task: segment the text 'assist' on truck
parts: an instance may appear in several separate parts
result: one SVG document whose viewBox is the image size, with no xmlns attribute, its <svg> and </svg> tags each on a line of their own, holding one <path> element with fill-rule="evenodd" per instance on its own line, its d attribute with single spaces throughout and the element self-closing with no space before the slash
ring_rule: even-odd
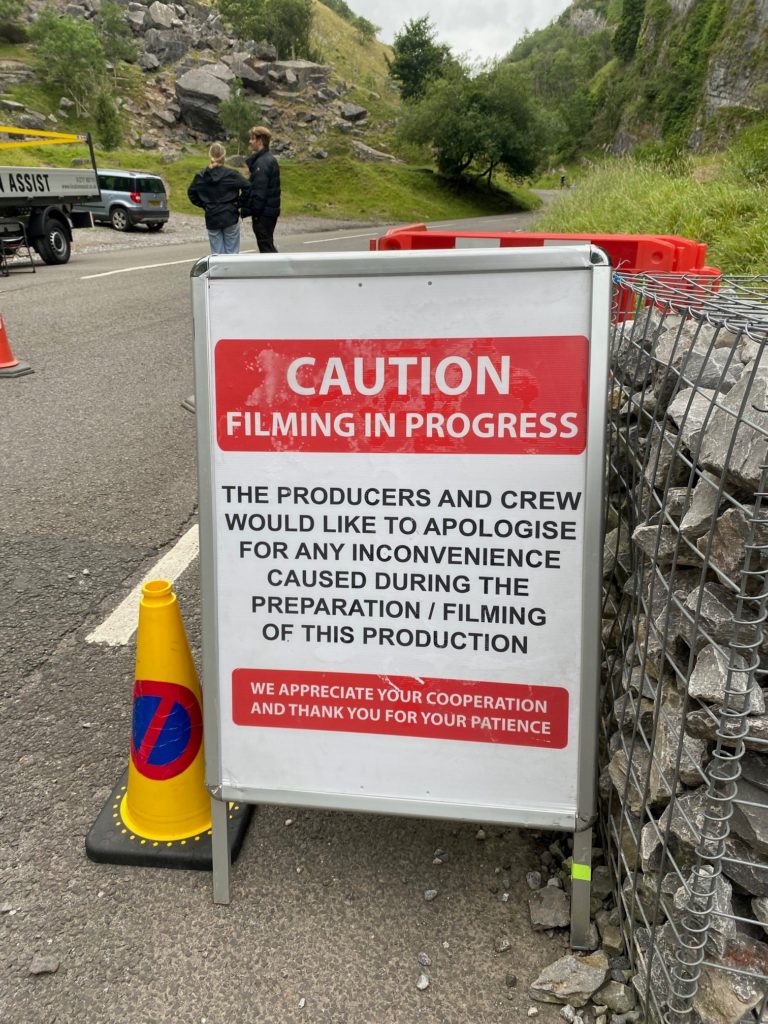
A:
<svg viewBox="0 0 768 1024">
<path fill-rule="evenodd" d="M 28 166 L 0 166 L 0 244 L 6 256 L 13 256 L 16 248 L 22 243 L 21 226 L 24 230 L 28 244 L 34 248 L 45 264 L 65 264 L 70 258 L 73 228 L 92 227 L 91 213 L 73 211 L 73 205 L 100 198 L 94 154 L 90 136 L 30 130 L 0 126 L 0 149 L 80 143 L 85 143 L 88 148 L 90 166 L 73 168 Z"/>
</svg>

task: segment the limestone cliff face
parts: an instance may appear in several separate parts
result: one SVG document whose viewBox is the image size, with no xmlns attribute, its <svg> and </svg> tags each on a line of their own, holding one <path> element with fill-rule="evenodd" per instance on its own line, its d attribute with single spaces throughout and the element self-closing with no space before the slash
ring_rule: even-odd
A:
<svg viewBox="0 0 768 1024">
<path fill-rule="evenodd" d="M 522 41 L 507 58 L 526 69 L 542 104 L 554 114 L 582 128 L 574 149 L 585 152 L 604 149 L 617 154 L 633 151 L 639 144 L 653 143 L 696 149 L 707 145 L 723 145 L 738 127 L 768 115 L 768 0 L 574 0 L 553 24 Z M 562 88 L 554 102 L 546 86 L 559 71 Z M 573 104 L 583 103 L 578 119 Z M 582 108 L 588 103 L 590 112 L 585 116 Z"/>
<path fill-rule="evenodd" d="M 627 75 L 636 77 L 644 100 L 628 104 L 622 113 L 621 122 L 612 143 L 614 149 L 627 149 L 627 139 L 674 138 L 694 149 L 706 143 L 725 138 L 736 124 L 768 112 L 768 0 L 646 0 L 634 58 L 626 70 Z"/>
<path fill-rule="evenodd" d="M 768 102 L 768 0 L 733 0 L 731 16 L 734 22 L 726 26 L 723 37 L 724 52 L 714 54 L 709 64 L 703 99 L 705 116 L 710 115 L 719 109 L 730 106 L 765 109 Z"/>
</svg>

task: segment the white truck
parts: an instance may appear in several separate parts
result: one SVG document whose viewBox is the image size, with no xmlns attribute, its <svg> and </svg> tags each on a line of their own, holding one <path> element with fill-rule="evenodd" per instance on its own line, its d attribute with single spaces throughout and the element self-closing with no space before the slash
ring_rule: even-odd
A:
<svg viewBox="0 0 768 1024">
<path fill-rule="evenodd" d="M 65 264 L 70 258 L 73 228 L 90 227 L 93 222 L 90 213 L 73 211 L 73 205 L 101 198 L 90 136 L 79 136 L 50 132 L 29 132 L 16 128 L 0 126 L 0 136 L 11 136 L 13 141 L 0 141 L 0 148 L 80 142 L 87 142 L 91 166 L 78 168 L 11 166 L 0 166 L 0 246 L 9 257 L 24 243 L 24 233 L 28 244 L 35 249 L 46 264 Z M 36 136 L 34 141 L 18 141 L 13 136 Z"/>
</svg>

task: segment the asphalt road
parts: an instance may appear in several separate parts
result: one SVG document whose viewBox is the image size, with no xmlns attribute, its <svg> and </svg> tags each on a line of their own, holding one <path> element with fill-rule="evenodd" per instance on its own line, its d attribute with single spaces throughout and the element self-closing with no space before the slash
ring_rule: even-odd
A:
<svg viewBox="0 0 768 1024">
<path fill-rule="evenodd" d="M 0 306 L 14 355 L 32 365 L 34 374 L 1 382 L 0 645 L 2 652 L 2 769 L 0 877 L 0 1021 L 4 1024 L 239 1024 L 245 1022 L 499 1023 L 528 1019 L 527 985 L 566 948 L 566 933 L 536 934 L 529 928 L 526 877 L 551 839 L 508 828 L 453 823 L 273 807 L 258 808 L 233 875 L 232 905 L 213 906 L 210 874 L 95 864 L 85 858 L 84 837 L 127 764 L 135 648 L 86 643 L 86 638 L 196 521 L 195 419 L 181 404 L 193 392 L 190 267 L 208 251 L 201 223 L 164 236 L 117 236 L 107 228 L 77 248 L 69 265 L 0 277 Z M 278 235 L 283 251 L 366 249 L 373 231 L 357 226 L 303 234 L 300 223 Z M 194 656 L 200 664 L 200 605 L 196 561 L 175 583 Z M 557 1008 L 539 1004 L 539 1020 L 557 1021 Z M 422 971 L 431 979 L 426 991 L 415 988 Z M 425 952 L 432 966 L 419 966 Z"/>
</svg>

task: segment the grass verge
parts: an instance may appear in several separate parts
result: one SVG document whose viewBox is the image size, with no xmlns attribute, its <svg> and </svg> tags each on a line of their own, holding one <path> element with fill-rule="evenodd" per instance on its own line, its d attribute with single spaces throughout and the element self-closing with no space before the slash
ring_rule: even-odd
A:
<svg viewBox="0 0 768 1024">
<path fill-rule="evenodd" d="M 536 221 L 535 229 L 540 231 L 678 235 L 706 243 L 708 247 L 707 263 L 727 273 L 768 274 L 768 187 L 759 181 L 749 180 L 726 158 L 716 176 L 702 181 L 696 173 L 697 163 L 677 170 L 629 159 L 606 163 L 581 180 L 576 188 L 566 190 Z"/>
<path fill-rule="evenodd" d="M 526 189 L 477 187 L 467 183 L 458 191 L 428 168 L 416 168 L 402 164 L 366 163 L 340 151 L 323 160 L 281 161 L 283 215 L 308 215 L 332 219 L 384 223 L 450 219 L 535 209 L 539 204 L 539 199 Z M 200 214 L 187 199 L 187 189 L 197 171 L 207 165 L 205 149 L 170 162 L 154 152 L 121 149 L 113 152 L 96 151 L 98 166 L 140 170 L 161 175 L 168 187 L 171 212 Z M 38 166 L 42 165 L 71 166 L 73 159 L 82 159 L 88 155 L 85 145 L 4 150 L 0 162 L 6 165 Z"/>
</svg>

